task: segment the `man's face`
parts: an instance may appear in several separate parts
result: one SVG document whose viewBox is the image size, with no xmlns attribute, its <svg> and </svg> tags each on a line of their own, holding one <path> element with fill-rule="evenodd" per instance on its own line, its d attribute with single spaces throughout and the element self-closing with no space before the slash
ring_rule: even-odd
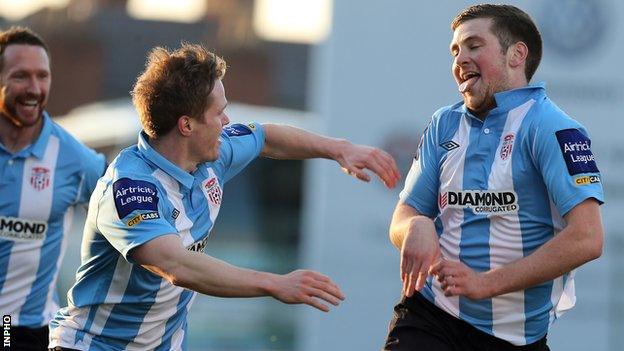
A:
<svg viewBox="0 0 624 351">
<path fill-rule="evenodd" d="M 227 104 L 224 87 L 221 80 L 217 80 L 212 91 L 209 96 L 209 107 L 207 108 L 197 126 L 199 129 L 194 143 L 195 145 L 194 149 L 199 152 L 199 159 L 203 162 L 216 160 L 219 156 L 220 136 L 223 126 L 227 125 L 230 121 L 225 112 Z"/>
<path fill-rule="evenodd" d="M 507 90 L 509 85 L 509 75 L 507 69 L 507 55 L 503 52 L 498 39 L 491 31 L 492 20 L 488 18 L 479 18 L 464 22 L 455 29 L 453 39 L 450 46 L 451 53 L 454 57 L 452 72 L 467 107 L 479 117 L 485 116 L 488 111 L 495 107 L 494 93 Z"/>
<path fill-rule="evenodd" d="M 4 66 L 0 74 L 0 115 L 8 120 L 18 128 L 30 127 L 37 124 L 41 119 L 45 107 L 47 103 L 51 80 L 49 59 L 45 49 L 39 46 L 16 44 L 6 47 L 3 57 Z"/>
</svg>

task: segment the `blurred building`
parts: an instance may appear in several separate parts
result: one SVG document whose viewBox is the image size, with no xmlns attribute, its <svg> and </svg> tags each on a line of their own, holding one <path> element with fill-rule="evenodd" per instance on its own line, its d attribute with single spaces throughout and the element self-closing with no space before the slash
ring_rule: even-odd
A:
<svg viewBox="0 0 624 351">
<path fill-rule="evenodd" d="M 128 96 L 136 77 L 143 69 L 146 56 L 154 46 L 177 48 L 181 42 L 201 43 L 225 58 L 230 69 L 225 80 L 228 96 L 234 100 L 249 103 L 303 109 L 305 105 L 307 71 L 309 45 L 269 42 L 258 38 L 252 27 L 253 1 L 245 0 L 231 0 L 222 2 L 208 1 L 205 14 L 200 20 L 190 23 L 135 19 L 128 14 L 126 0 L 71 0 L 66 7 L 57 9 L 46 8 L 20 20 L 19 24 L 28 26 L 41 34 L 51 48 L 53 79 L 53 94 L 48 108 L 53 115 L 65 114 L 74 107 L 91 102 Z"/>
</svg>

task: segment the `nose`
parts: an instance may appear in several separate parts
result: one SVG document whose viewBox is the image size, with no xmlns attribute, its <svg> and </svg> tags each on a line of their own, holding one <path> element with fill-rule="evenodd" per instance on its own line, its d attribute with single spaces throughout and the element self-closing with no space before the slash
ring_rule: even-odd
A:
<svg viewBox="0 0 624 351">
<path fill-rule="evenodd" d="M 40 84 L 39 80 L 35 77 L 31 77 L 28 81 L 28 85 L 26 90 L 28 94 L 36 95 L 40 95 L 42 90 Z"/>
<path fill-rule="evenodd" d="M 454 59 L 454 66 L 460 68 L 468 63 L 469 60 L 468 57 L 467 53 L 463 50 L 459 49 Z"/>
<path fill-rule="evenodd" d="M 228 125 L 230 122 L 230 120 L 227 114 L 225 113 L 222 114 L 221 122 L 223 126 Z"/>
</svg>

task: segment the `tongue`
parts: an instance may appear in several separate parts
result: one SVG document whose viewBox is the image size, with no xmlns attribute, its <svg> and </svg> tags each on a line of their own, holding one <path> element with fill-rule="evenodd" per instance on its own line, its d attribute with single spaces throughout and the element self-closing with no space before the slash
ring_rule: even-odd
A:
<svg viewBox="0 0 624 351">
<path fill-rule="evenodd" d="M 458 89 L 460 93 L 463 93 L 469 90 L 475 83 L 479 77 L 477 76 L 475 76 L 465 81 L 461 84 L 459 85 Z"/>
</svg>

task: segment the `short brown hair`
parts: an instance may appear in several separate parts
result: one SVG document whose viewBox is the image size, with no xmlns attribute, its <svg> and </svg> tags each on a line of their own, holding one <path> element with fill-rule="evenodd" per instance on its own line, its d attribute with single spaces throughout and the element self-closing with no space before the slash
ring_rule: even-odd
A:
<svg viewBox="0 0 624 351">
<path fill-rule="evenodd" d="M 47 46 L 41 37 L 29 28 L 17 26 L 13 26 L 5 30 L 0 32 L 0 72 L 2 71 L 4 63 L 4 52 L 9 45 L 28 45 L 39 46 L 43 48 L 48 56 L 48 58 L 50 57 L 49 50 Z"/>
<path fill-rule="evenodd" d="M 538 67 L 542 56 L 542 41 L 540 33 L 531 17 L 519 8 L 509 5 L 480 4 L 468 7 L 456 16 L 452 22 L 451 27 L 453 31 L 464 22 L 474 19 L 481 18 L 492 18 L 491 32 L 496 35 L 503 50 L 506 51 L 509 46 L 520 41 L 524 42 L 527 46 L 529 50 L 525 68 L 525 75 L 528 82 L 531 79 Z"/>
<path fill-rule="evenodd" d="M 210 103 L 208 97 L 214 87 L 216 81 L 223 78 L 226 71 L 226 64 L 223 59 L 199 45 L 183 43 L 181 48 L 171 52 L 161 47 L 154 48 L 149 55 L 145 70 L 138 78 L 132 92 L 133 103 L 139 115 L 143 129 L 150 137 L 155 138 L 166 134 L 173 129 L 179 118 L 184 115 L 194 118 L 200 118 Z"/>
</svg>

